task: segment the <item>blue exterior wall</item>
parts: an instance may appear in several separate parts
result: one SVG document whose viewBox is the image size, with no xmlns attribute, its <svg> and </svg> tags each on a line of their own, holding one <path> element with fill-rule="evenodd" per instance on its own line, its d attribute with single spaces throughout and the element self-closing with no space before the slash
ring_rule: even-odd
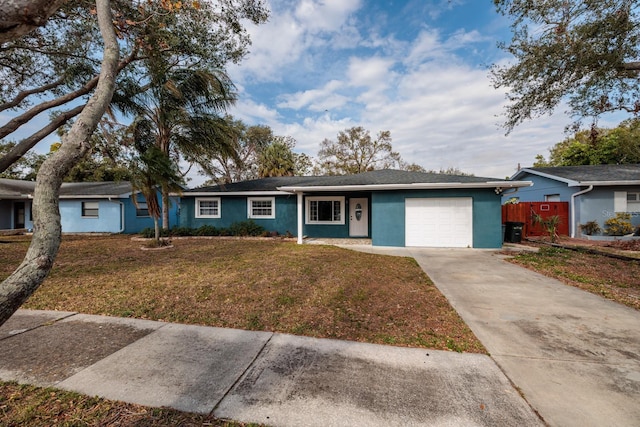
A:
<svg viewBox="0 0 640 427">
<path fill-rule="evenodd" d="M 121 206 L 119 201 L 78 199 L 70 200 L 60 200 L 60 209 L 62 232 L 83 233 L 99 232 L 112 233 L 117 233 L 121 232 L 123 227 L 122 220 Z M 96 201 L 99 203 L 98 212 L 98 217 L 94 218 L 90 218 L 82 217 L 82 201 Z"/>
<path fill-rule="evenodd" d="M 121 202 L 123 203 L 125 215 L 125 226 L 124 233 L 131 234 L 137 233 L 146 228 L 154 228 L 154 219 L 148 216 L 144 217 L 138 217 L 136 214 L 136 207 L 132 199 L 122 199 Z M 176 227 L 179 223 L 180 198 L 178 197 L 170 197 L 169 216 L 169 228 Z M 144 198 L 141 194 L 137 194 L 137 200 L 140 202 L 145 202 Z M 161 207 L 162 205 L 161 196 L 159 192 L 157 196 Z M 162 218 L 159 219 L 161 225 Z"/>
<path fill-rule="evenodd" d="M 560 201 L 566 202 L 570 202 L 571 195 L 581 190 L 581 188 L 575 187 L 568 187 L 566 183 L 543 177 L 536 175 L 526 174 L 518 181 L 532 181 L 533 186 L 520 188 L 516 193 L 510 192 L 503 195 L 503 203 L 512 197 L 516 197 L 523 202 L 545 202 L 545 195 L 560 194 Z"/>
<path fill-rule="evenodd" d="M 502 248 L 501 199 L 492 189 L 479 189 L 477 190 L 436 190 L 376 192 L 372 194 L 372 204 L 371 221 L 373 225 L 371 233 L 373 246 L 405 246 L 405 198 L 431 198 L 472 197 L 473 223 L 473 248 Z"/>
<path fill-rule="evenodd" d="M 196 218 L 195 213 L 195 201 L 196 197 L 182 197 L 180 205 L 179 225 L 182 227 L 193 228 L 198 228 L 203 225 L 211 225 L 217 228 L 228 228 L 234 223 L 248 220 L 247 196 L 220 196 L 220 218 Z M 284 196 L 275 196 L 275 219 L 251 219 L 257 224 L 263 227 L 267 231 L 274 231 L 284 235 L 288 232 L 293 235 L 297 235 L 297 213 L 296 196 L 292 194 Z"/>
<path fill-rule="evenodd" d="M 614 192 L 618 191 L 635 192 L 640 192 L 640 187 L 595 187 L 592 191 L 576 197 L 576 222 L 579 224 L 584 224 L 590 221 L 597 221 L 603 231 L 605 230 L 604 222 L 608 219 L 616 217 L 614 206 Z M 640 226 L 640 212 L 634 212 L 627 210 L 631 215 L 631 222 L 634 227 Z"/>
</svg>

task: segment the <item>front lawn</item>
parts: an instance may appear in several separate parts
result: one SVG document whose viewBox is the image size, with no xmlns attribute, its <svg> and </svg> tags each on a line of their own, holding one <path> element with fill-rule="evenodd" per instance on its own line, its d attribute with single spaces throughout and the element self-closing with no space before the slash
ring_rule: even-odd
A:
<svg viewBox="0 0 640 427">
<path fill-rule="evenodd" d="M 584 251 L 578 251 L 546 246 L 541 246 L 538 252 L 522 252 L 510 260 L 512 262 L 554 278 L 568 284 L 636 309 L 640 309 L 640 261 L 616 259 L 602 255 L 591 254 Z"/>
<path fill-rule="evenodd" d="M 173 239 L 174 248 L 154 251 L 142 251 L 140 243 L 127 236 L 65 236 L 53 270 L 41 287 L 25 304 L 23 308 L 74 311 L 85 313 L 254 330 L 261 330 L 374 343 L 471 352 L 486 352 L 481 344 L 413 259 L 367 254 L 330 246 L 306 245 L 269 240 Z M 0 246 L 0 279 L 6 277 L 20 262 L 28 246 L 28 237 L 3 237 Z"/>
</svg>

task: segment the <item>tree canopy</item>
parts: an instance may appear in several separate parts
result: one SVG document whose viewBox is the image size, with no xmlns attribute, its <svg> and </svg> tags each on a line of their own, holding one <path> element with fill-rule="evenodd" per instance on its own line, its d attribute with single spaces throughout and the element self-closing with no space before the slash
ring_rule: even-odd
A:
<svg viewBox="0 0 640 427">
<path fill-rule="evenodd" d="M 566 166 L 612 164 L 635 164 L 640 163 L 640 119 L 626 120 L 614 129 L 593 127 L 591 129 L 578 131 L 572 136 L 556 144 L 550 149 L 549 160 L 545 159 L 540 153 L 536 158 L 535 167 L 551 166 Z"/>
<path fill-rule="evenodd" d="M 321 142 L 321 148 L 318 154 L 318 161 L 314 170 L 314 174 L 339 175 L 356 174 L 376 169 L 397 168 L 406 170 L 425 171 L 421 166 L 404 162 L 398 152 L 394 152 L 392 146 L 392 140 L 390 131 L 380 131 L 374 140 L 371 136 L 369 131 L 360 126 L 356 126 L 339 132 L 335 141 L 326 139 Z"/>
<path fill-rule="evenodd" d="M 0 54 L 0 111 L 11 110 L 14 118 L 0 127 L 0 139 L 5 138 L 43 112 L 59 109 L 54 119 L 25 139 L 20 141 L 12 151 L 0 159 L 0 172 L 33 147 L 36 143 L 79 114 L 97 84 L 100 64 L 101 38 L 95 23 L 95 7 L 91 0 L 67 0 L 48 20 L 47 25 L 38 28 L 22 37 L 3 44 Z M 118 37 L 121 54 L 117 67 L 118 87 L 122 87 L 126 81 L 135 81 L 143 85 L 151 81 L 151 73 L 161 74 L 163 70 L 150 68 L 148 64 L 168 64 L 172 68 L 196 68 L 210 70 L 222 69 L 230 62 L 238 62 L 247 54 L 250 37 L 243 24 L 245 19 L 259 24 L 267 19 L 268 13 L 262 0 L 216 0 L 204 2 L 171 0 L 140 2 L 112 0 L 110 4 L 114 12 L 114 28 Z"/>
<path fill-rule="evenodd" d="M 492 70 L 493 86 L 509 89 L 507 97 L 510 102 L 507 108 L 504 126 L 509 131 L 522 122 L 552 112 L 563 100 L 568 103 L 571 112 L 576 119 L 595 117 L 608 112 L 623 111 L 635 116 L 640 113 L 640 87 L 638 79 L 640 70 L 640 5 L 635 0 L 582 0 L 560 1 L 494 0 L 498 12 L 512 19 L 512 40 L 507 44 L 499 45 L 506 51 L 514 56 L 516 62 L 505 66 L 495 65 Z"/>
</svg>

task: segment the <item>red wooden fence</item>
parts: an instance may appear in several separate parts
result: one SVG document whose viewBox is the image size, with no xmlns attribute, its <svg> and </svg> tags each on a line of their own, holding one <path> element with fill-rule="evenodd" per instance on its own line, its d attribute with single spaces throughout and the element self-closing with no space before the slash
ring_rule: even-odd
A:
<svg viewBox="0 0 640 427">
<path fill-rule="evenodd" d="M 560 218 L 560 222 L 557 229 L 558 235 L 569 235 L 569 211 L 568 202 L 521 202 L 517 204 L 506 204 L 502 206 L 502 222 L 520 222 L 524 223 L 522 237 L 547 235 L 548 233 L 543 229 L 541 225 L 534 223 L 534 215 L 538 214 L 544 219 L 557 214 Z"/>
</svg>

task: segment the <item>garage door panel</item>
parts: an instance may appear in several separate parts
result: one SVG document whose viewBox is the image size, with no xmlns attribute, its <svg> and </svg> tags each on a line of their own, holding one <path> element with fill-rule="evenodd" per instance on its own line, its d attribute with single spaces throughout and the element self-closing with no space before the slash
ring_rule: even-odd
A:
<svg viewBox="0 0 640 427">
<path fill-rule="evenodd" d="M 417 198 L 405 200 L 405 246 L 452 247 L 465 247 L 472 246 L 472 226 L 473 222 L 471 198 Z"/>
</svg>

